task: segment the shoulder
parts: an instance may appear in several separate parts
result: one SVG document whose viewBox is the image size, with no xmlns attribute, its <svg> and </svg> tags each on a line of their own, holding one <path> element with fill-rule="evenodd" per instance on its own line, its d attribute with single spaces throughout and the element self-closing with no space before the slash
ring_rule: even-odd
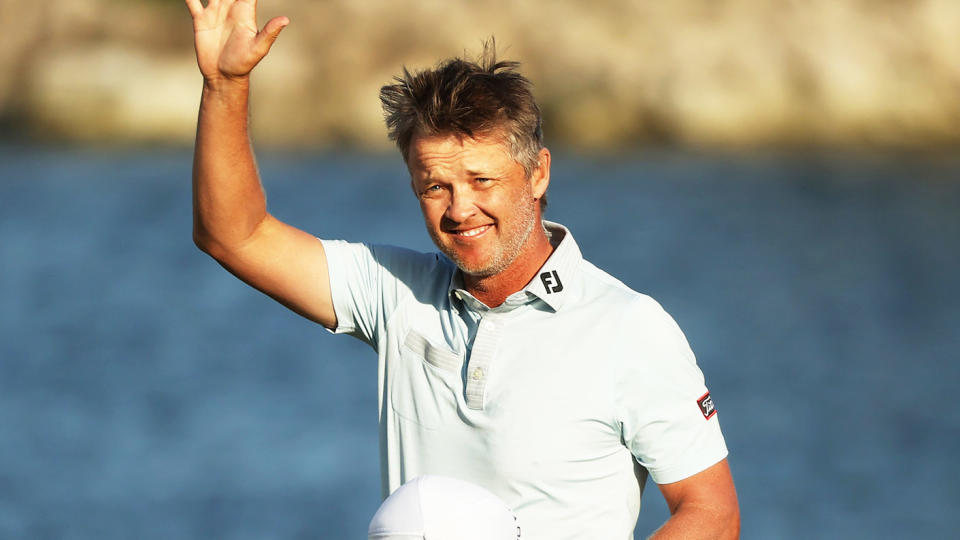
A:
<svg viewBox="0 0 960 540">
<path fill-rule="evenodd" d="M 618 336 L 618 342 L 628 344 L 632 347 L 639 347 L 661 349 L 667 348 L 682 352 L 684 357 L 692 356 L 685 336 L 673 317 L 667 312 L 659 302 L 649 295 L 634 290 L 616 278 L 584 259 L 580 264 L 582 291 L 579 304 L 602 310 L 607 329 Z"/>
<path fill-rule="evenodd" d="M 323 240 L 331 274 L 365 275 L 370 279 L 386 282 L 394 281 L 412 289 L 435 288 L 446 289 L 456 267 L 447 258 L 437 253 L 421 252 L 406 248 L 391 245 L 347 242 L 340 240 Z"/>
<path fill-rule="evenodd" d="M 650 296 L 639 292 L 631 288 L 618 279 L 597 267 L 588 261 L 584 259 L 580 261 L 579 268 L 583 293 L 583 300 L 590 302 L 599 302 L 607 306 L 619 309 L 632 316 L 641 317 L 659 317 L 666 314 L 660 304 Z"/>
<path fill-rule="evenodd" d="M 373 244 L 369 246 L 374 258 L 383 266 L 393 272 L 410 276 L 435 275 L 449 279 L 455 269 L 454 265 L 446 257 L 434 252 L 421 252 L 406 248 L 391 245 Z"/>
<path fill-rule="evenodd" d="M 345 262 L 350 259 L 399 269 L 408 268 L 420 270 L 428 270 L 433 269 L 442 270 L 450 263 L 437 253 L 425 253 L 406 248 L 391 245 L 360 242 L 352 242 L 341 240 L 321 239 L 328 258 L 341 259 Z"/>
</svg>

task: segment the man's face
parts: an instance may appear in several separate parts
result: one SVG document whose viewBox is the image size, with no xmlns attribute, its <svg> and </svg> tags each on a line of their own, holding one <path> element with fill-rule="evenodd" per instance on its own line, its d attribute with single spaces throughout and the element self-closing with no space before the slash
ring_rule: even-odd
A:
<svg viewBox="0 0 960 540">
<path fill-rule="evenodd" d="M 487 277 L 500 273 L 510 266 L 527 248 L 531 234 L 540 222 L 539 198 L 545 192 L 549 179 L 549 152 L 541 150 L 541 164 L 528 179 L 523 167 L 511 157 L 505 144 L 497 137 L 473 137 L 443 136 L 416 136 L 411 143 L 408 160 L 412 188 L 419 201 L 427 229 L 434 242 L 464 273 L 478 277 Z"/>
</svg>

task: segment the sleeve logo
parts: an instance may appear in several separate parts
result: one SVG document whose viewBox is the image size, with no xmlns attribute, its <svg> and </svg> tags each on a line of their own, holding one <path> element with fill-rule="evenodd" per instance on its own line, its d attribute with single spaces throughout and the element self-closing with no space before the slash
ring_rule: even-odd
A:
<svg viewBox="0 0 960 540">
<path fill-rule="evenodd" d="M 705 419 L 709 419 L 717 413 L 716 409 L 711 396 L 709 392 L 708 392 L 696 401 Z"/>
</svg>

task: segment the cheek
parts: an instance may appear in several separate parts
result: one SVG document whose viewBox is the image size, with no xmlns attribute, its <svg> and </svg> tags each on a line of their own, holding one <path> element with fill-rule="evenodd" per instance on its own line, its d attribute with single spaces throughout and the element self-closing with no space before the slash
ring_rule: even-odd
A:
<svg viewBox="0 0 960 540">
<path fill-rule="evenodd" d="M 442 217 L 443 211 L 439 208 L 441 206 L 430 201 L 420 200 L 420 206 L 421 212 L 426 223 L 431 226 L 436 226 Z"/>
<path fill-rule="evenodd" d="M 502 213 L 513 214 L 521 211 L 533 201 L 533 195 L 529 184 L 518 184 L 507 192 L 502 193 L 495 203 Z"/>
</svg>

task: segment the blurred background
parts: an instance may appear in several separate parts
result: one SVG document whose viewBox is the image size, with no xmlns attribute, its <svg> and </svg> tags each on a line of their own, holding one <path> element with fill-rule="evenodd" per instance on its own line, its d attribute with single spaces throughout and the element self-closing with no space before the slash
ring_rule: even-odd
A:
<svg viewBox="0 0 960 540">
<path fill-rule="evenodd" d="M 953 408 L 960 362 L 960 4 L 954 0 L 707 0 L 570 2 L 260 0 L 260 23 L 282 13 L 293 20 L 254 75 L 251 125 L 273 214 L 322 237 L 395 244 L 431 250 L 400 159 L 386 141 L 377 93 L 402 67 L 425 68 L 448 56 L 478 53 L 483 40 L 495 35 L 502 57 L 520 61 L 540 100 L 554 163 L 548 217 L 570 227 L 589 260 L 662 303 L 688 335 L 719 409 L 741 502 L 744 538 L 954 538 L 960 530 L 960 411 Z M 331 336 L 239 282 L 192 246 L 190 199 L 191 148 L 201 83 L 193 55 L 191 22 L 181 0 L 0 0 L 0 332 L 0 538 L 49 539 L 205 538 L 362 539 L 379 500 L 375 354 L 349 338 Z M 642 539 L 669 515 L 655 486 L 648 485 L 636 534 Z"/>
</svg>

